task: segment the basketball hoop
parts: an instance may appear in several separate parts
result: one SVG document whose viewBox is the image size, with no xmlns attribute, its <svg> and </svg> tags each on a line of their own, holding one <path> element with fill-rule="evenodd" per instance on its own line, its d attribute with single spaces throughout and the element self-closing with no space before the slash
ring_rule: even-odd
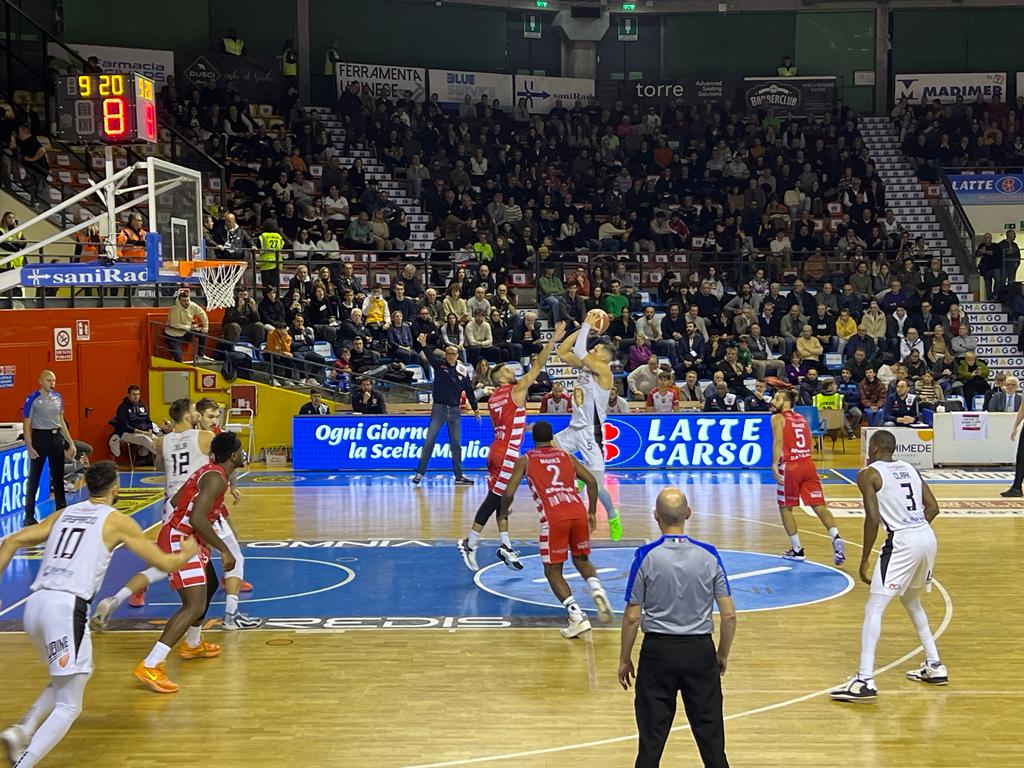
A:
<svg viewBox="0 0 1024 768">
<path fill-rule="evenodd" d="M 204 261 L 178 261 L 178 272 L 181 277 L 190 277 L 194 271 L 207 300 L 207 309 L 227 308 L 235 304 L 234 290 L 244 274 L 248 266 L 246 262 L 234 261 L 202 260 Z"/>
</svg>

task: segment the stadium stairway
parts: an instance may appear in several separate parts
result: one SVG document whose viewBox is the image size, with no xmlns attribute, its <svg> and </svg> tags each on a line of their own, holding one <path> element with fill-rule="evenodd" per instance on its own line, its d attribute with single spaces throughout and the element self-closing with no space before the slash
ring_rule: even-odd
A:
<svg viewBox="0 0 1024 768">
<path fill-rule="evenodd" d="M 976 301 L 960 265 L 943 233 L 937 216 L 909 162 L 900 149 L 897 132 L 888 117 L 861 117 L 861 133 L 885 185 L 887 206 L 893 209 L 897 218 L 913 236 L 924 236 L 928 252 L 941 256 L 944 270 L 950 275 L 952 291 L 961 299 L 962 307 L 971 321 L 972 330 L 978 338 L 978 352 L 993 372 L 1004 371 L 1020 376 L 1024 373 L 1024 357 L 1020 353 L 1012 322 L 1004 308 L 998 303 Z"/>
<path fill-rule="evenodd" d="M 342 167 L 349 167 L 357 158 L 362 160 L 367 180 L 373 179 L 377 180 L 379 189 L 387 192 L 391 201 L 403 209 L 406 213 L 411 233 L 408 245 L 408 251 L 429 251 L 433 238 L 430 226 L 430 216 L 422 212 L 420 202 L 412 198 L 404 183 L 396 179 L 385 167 L 372 150 L 351 148 L 341 154 Z M 341 119 L 328 107 L 309 107 L 309 111 L 322 123 L 334 145 L 343 147 L 345 140 L 345 130 Z"/>
</svg>

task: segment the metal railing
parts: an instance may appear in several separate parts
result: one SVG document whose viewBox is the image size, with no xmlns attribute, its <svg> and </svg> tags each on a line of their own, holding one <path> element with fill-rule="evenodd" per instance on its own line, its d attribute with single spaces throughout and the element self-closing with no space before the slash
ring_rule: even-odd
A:
<svg viewBox="0 0 1024 768">
<path fill-rule="evenodd" d="M 358 388 L 357 381 L 364 378 L 372 379 L 375 389 L 387 394 L 388 404 L 411 404 L 425 402 L 432 388 L 430 384 L 422 382 L 404 383 L 387 378 L 389 373 L 405 370 L 405 366 L 393 367 L 394 361 L 382 354 L 378 365 L 364 372 L 344 374 L 337 370 L 333 354 L 303 357 L 289 356 L 267 351 L 264 344 L 259 344 L 250 336 L 234 340 L 219 336 L 194 332 L 177 339 L 167 336 L 165 323 L 151 319 L 149 326 L 149 349 L 153 356 L 222 371 L 229 355 L 238 380 L 253 381 L 307 392 L 314 389 L 327 399 L 342 403 L 351 403 L 351 392 Z"/>
<path fill-rule="evenodd" d="M 939 206 L 947 215 L 956 235 L 964 248 L 967 257 L 966 261 L 972 273 L 976 272 L 976 265 L 974 261 L 974 255 L 977 245 L 976 233 L 957 195 L 947 174 L 947 170 L 954 169 L 940 169 L 939 176 L 940 183 L 939 194 Z"/>
</svg>

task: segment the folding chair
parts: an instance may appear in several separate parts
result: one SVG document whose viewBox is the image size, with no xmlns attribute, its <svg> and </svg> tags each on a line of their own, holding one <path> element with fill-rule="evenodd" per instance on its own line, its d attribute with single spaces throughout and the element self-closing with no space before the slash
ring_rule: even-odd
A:
<svg viewBox="0 0 1024 768">
<path fill-rule="evenodd" d="M 819 409 L 819 414 L 824 432 L 831 438 L 834 451 L 837 438 L 841 440 L 844 453 L 846 449 L 845 440 L 845 436 L 847 425 L 844 411 L 839 409 Z"/>
<path fill-rule="evenodd" d="M 248 408 L 229 408 L 226 412 L 225 422 L 223 426 L 224 430 L 238 434 L 241 441 L 243 438 L 243 432 L 246 436 L 247 456 L 251 458 L 253 454 L 254 444 L 254 414 L 252 409 Z"/>
</svg>

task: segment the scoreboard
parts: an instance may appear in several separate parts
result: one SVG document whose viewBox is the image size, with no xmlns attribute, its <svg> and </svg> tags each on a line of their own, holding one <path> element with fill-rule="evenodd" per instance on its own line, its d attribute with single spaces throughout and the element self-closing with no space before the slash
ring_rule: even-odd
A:
<svg viewBox="0 0 1024 768">
<path fill-rule="evenodd" d="M 154 81 L 137 73 L 103 73 L 58 77 L 56 83 L 57 137 L 69 143 L 130 144 L 144 142 L 157 142 L 157 132 Z"/>
</svg>

